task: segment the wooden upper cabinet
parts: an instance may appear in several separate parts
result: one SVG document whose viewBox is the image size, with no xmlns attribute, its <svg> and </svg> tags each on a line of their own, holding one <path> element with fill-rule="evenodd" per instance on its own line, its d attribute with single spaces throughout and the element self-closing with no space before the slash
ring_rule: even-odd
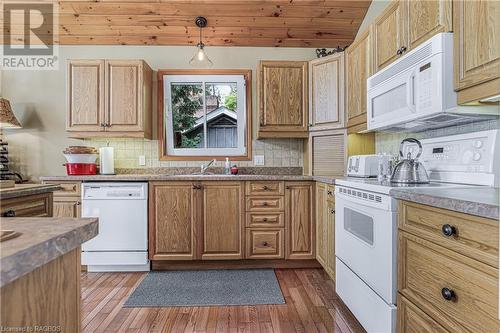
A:
<svg viewBox="0 0 500 333">
<path fill-rule="evenodd" d="M 197 243 L 195 238 L 198 212 L 197 205 L 197 190 L 193 188 L 193 184 L 186 182 L 151 182 L 149 192 L 149 258 L 153 260 L 190 260 L 197 259 Z"/>
<path fill-rule="evenodd" d="M 372 31 L 371 32 L 373 44 L 374 64 L 374 70 L 375 72 L 390 64 L 400 56 L 399 51 L 405 46 L 408 50 L 407 39 L 407 26 L 404 20 L 404 11 L 402 3 L 402 0 L 393 0 L 393 2 L 384 10 L 382 14 L 377 17 L 371 27 Z"/>
<path fill-rule="evenodd" d="M 71 137 L 140 137 L 151 138 L 152 78 L 152 70 L 143 60 L 70 60 L 68 67 L 68 105 L 67 128 Z"/>
<path fill-rule="evenodd" d="M 404 0 L 403 4 L 404 10 L 405 20 L 408 26 L 408 50 L 414 48 L 431 37 L 438 33 L 452 31 L 452 0 L 421 0 L 417 1 L 411 0 Z"/>
<path fill-rule="evenodd" d="M 314 187 L 312 182 L 285 182 L 285 241 L 285 259 L 314 259 L 315 255 L 315 231 L 313 199 L 314 195 Z"/>
<path fill-rule="evenodd" d="M 139 61 L 135 62 L 116 60 L 106 61 L 107 77 L 106 89 L 107 116 L 106 123 L 108 126 L 107 131 L 141 131 L 143 127 L 142 113 L 140 109 L 142 104 L 142 97 L 140 84 L 142 80 L 142 63 Z"/>
<path fill-rule="evenodd" d="M 258 138 L 269 138 L 274 137 L 305 138 L 308 134 L 308 63 L 304 61 L 261 61 L 259 64 L 259 117 Z"/>
<path fill-rule="evenodd" d="M 72 60 L 68 62 L 67 72 L 68 80 L 67 92 L 68 96 L 67 115 L 67 125 L 66 127 L 68 131 L 101 131 L 105 122 L 104 103 L 104 60 Z"/>
<path fill-rule="evenodd" d="M 243 259 L 243 240 L 244 216 L 245 212 L 244 205 L 244 184 L 241 182 L 206 182 L 202 183 L 203 218 L 202 229 L 203 240 L 202 259 Z"/>
<path fill-rule="evenodd" d="M 455 88 L 458 92 L 458 103 L 462 104 L 483 99 L 500 94 L 500 45 L 499 41 L 500 31 L 499 19 L 500 15 L 500 1 L 464 1 L 454 0 L 453 5 L 453 15 L 455 74 Z"/>
<path fill-rule="evenodd" d="M 350 132 L 358 132 L 367 129 L 367 79 L 372 73 L 372 61 L 370 31 L 368 28 L 364 33 L 359 36 L 345 51 L 346 57 L 346 84 L 345 82 L 346 92 L 347 126 Z"/>
<path fill-rule="evenodd" d="M 310 111 L 310 130 L 319 130 L 345 127 L 344 126 L 344 52 L 309 61 L 309 72 L 311 85 L 310 90 L 310 100 L 311 104 Z"/>
</svg>

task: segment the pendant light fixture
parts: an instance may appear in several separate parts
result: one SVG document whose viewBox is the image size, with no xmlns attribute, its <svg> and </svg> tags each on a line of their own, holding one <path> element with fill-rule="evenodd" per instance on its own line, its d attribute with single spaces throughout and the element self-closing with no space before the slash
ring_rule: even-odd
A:
<svg viewBox="0 0 500 333">
<path fill-rule="evenodd" d="M 197 45 L 197 50 L 195 54 L 188 63 L 192 66 L 199 68 L 203 68 L 212 67 L 213 65 L 212 61 L 208 57 L 204 49 L 205 45 L 202 41 L 202 29 L 207 26 L 207 18 L 199 16 L 195 19 L 195 23 L 200 29 L 200 39 Z"/>
</svg>

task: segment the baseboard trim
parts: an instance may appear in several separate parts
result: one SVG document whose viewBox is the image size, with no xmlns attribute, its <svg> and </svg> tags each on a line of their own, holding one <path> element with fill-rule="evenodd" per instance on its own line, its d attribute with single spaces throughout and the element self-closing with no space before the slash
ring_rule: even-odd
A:
<svg viewBox="0 0 500 333">
<path fill-rule="evenodd" d="M 257 268 L 294 268 L 292 269 L 301 268 L 321 268 L 322 266 L 315 259 L 309 260 L 267 260 L 259 259 L 257 260 L 215 260 L 203 261 L 199 260 L 195 261 L 152 261 L 152 270 L 177 270 L 200 269 L 234 269 Z"/>
</svg>

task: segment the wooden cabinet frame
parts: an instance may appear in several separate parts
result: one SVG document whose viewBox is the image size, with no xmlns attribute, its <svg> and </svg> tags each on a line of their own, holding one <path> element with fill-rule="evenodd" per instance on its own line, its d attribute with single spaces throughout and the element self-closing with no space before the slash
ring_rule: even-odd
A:
<svg viewBox="0 0 500 333">
<path fill-rule="evenodd" d="M 246 154 L 238 156 L 230 156 L 230 160 L 237 161 L 247 161 L 252 160 L 252 84 L 252 71 L 244 69 L 242 70 L 222 70 L 218 69 L 216 70 L 158 70 L 157 77 L 157 98 L 158 146 L 159 160 L 169 161 L 167 160 L 175 161 L 196 160 L 194 161 L 215 159 L 224 160 L 226 156 L 187 156 L 169 155 L 166 148 L 165 118 L 164 89 L 163 77 L 166 75 L 244 75 L 246 90 L 246 130 L 245 134 Z"/>
</svg>

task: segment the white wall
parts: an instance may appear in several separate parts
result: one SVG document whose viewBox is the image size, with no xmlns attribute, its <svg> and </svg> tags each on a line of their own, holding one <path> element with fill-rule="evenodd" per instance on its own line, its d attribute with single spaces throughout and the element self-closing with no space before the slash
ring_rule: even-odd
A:
<svg viewBox="0 0 500 333">
<path fill-rule="evenodd" d="M 189 68 L 188 62 L 194 53 L 195 47 L 155 46 L 61 46 L 59 55 L 60 69 L 56 71 L 5 71 L 1 77 L 2 93 L 12 104 L 15 113 L 24 128 L 16 130 L 5 130 L 4 135 L 9 144 L 9 153 L 16 170 L 34 179 L 42 175 L 59 175 L 64 174 L 62 150 L 69 145 L 82 144 L 89 144 L 89 142 L 67 138 L 65 130 L 66 112 L 66 59 L 144 59 L 154 69 L 174 69 Z M 253 82 L 252 87 L 254 124 L 256 117 L 256 74 L 255 70 L 259 60 L 309 60 L 315 57 L 314 49 L 301 48 L 206 47 L 207 53 L 214 63 L 214 68 L 227 69 L 252 69 Z M 275 141 L 271 140 L 257 143 L 257 152 L 260 148 L 265 154 L 269 151 L 270 158 L 265 165 L 282 166 L 281 160 L 277 159 L 290 150 L 294 150 L 284 166 L 302 166 L 302 148 L 296 141 Z M 122 145 L 124 149 L 131 146 L 135 155 L 151 152 L 150 159 L 155 158 L 156 141 L 137 140 L 131 143 L 121 141 L 116 145 Z M 279 153 L 274 162 L 272 154 L 273 145 Z M 156 105 L 153 109 L 154 128 L 156 128 Z M 164 164 L 150 164 L 148 166 L 172 166 Z M 136 156 L 131 156 L 130 162 L 137 160 Z M 134 167 L 133 162 L 122 167 Z M 186 166 L 186 164 L 179 163 L 174 166 Z M 153 100 L 156 101 L 156 86 Z"/>
</svg>

